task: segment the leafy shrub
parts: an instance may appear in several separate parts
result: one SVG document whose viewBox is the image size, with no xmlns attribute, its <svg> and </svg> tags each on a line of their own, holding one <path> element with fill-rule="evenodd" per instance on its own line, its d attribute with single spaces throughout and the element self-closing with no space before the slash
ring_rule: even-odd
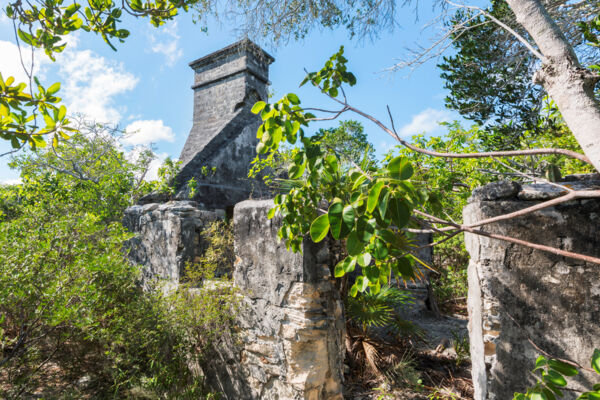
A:
<svg viewBox="0 0 600 400">
<path fill-rule="evenodd" d="M 537 358 L 533 372 L 536 377 L 539 377 L 534 387 L 530 388 L 524 393 L 515 393 L 512 400 L 555 400 L 563 397 L 563 390 L 567 390 L 567 377 L 575 376 L 579 373 L 578 369 L 572 364 L 559 360 L 545 357 L 541 355 Z M 577 400 L 600 400 L 600 383 L 592 385 L 592 391 L 586 392 L 577 397 Z M 595 349 L 591 359 L 591 368 L 600 376 L 600 349 Z"/>
<path fill-rule="evenodd" d="M 123 209 L 135 199 L 137 190 L 134 167 L 110 143 L 97 162 L 105 168 L 85 168 L 91 145 L 83 136 L 76 146 L 68 148 L 69 154 L 86 174 L 83 181 L 69 173 L 56 170 L 61 160 L 48 153 L 23 157 L 13 164 L 21 169 L 22 185 L 2 187 L 0 191 L 0 382 L 0 398 L 18 399 L 35 395 L 47 398 L 197 398 L 205 393 L 202 376 L 198 368 L 205 348 L 217 334 L 230 326 L 235 297 L 228 284 L 215 285 L 199 290 L 191 290 L 191 283 L 167 294 L 160 290 L 144 291 L 139 283 L 139 267 L 129 264 L 122 244 L 132 236 L 120 224 Z M 213 279 L 216 264 L 207 261 L 219 258 L 219 252 L 231 244 L 228 226 L 220 225 L 219 246 L 208 245 L 206 262 L 193 266 L 194 276 L 204 279 Z M 58 147 L 57 156 L 66 157 L 62 148 Z M 232 258 L 223 257 L 223 265 Z"/>
</svg>

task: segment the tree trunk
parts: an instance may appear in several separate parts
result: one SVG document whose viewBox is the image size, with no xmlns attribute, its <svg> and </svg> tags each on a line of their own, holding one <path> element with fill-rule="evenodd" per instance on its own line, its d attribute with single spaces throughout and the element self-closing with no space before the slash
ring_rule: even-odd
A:
<svg viewBox="0 0 600 400">
<path fill-rule="evenodd" d="M 571 46 L 558 26 L 549 15 L 540 0 L 506 0 L 515 14 L 518 22 L 526 29 L 536 43 L 544 58 L 541 69 L 534 75 L 534 82 L 542 85 L 558 107 L 565 121 L 586 155 L 590 159 L 596 170 L 600 172 L 600 106 L 595 98 L 593 91 L 595 85 L 600 79 L 598 75 L 586 69 L 582 68 Z"/>
</svg>

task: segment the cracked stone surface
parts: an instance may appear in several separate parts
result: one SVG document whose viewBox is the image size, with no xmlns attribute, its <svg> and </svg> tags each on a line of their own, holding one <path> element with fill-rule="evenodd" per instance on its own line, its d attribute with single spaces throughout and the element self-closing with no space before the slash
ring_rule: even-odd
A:
<svg viewBox="0 0 600 400">
<path fill-rule="evenodd" d="M 529 372 L 534 368 L 535 360 L 539 353 L 529 341 L 556 357 L 572 360 L 587 366 L 594 349 L 600 347 L 600 269 L 597 265 L 554 255 L 518 245 L 471 234 L 465 234 L 465 242 L 471 258 L 468 270 L 469 291 L 468 298 L 470 346 L 475 400 L 504 400 L 512 398 L 514 391 L 522 392 L 535 383 Z M 508 221 L 485 225 L 485 231 L 514 237 L 596 257 L 600 257 L 600 200 L 590 199 L 568 202 Z M 547 185 L 525 185 L 521 190 L 509 190 L 510 185 L 501 183 L 501 191 L 497 184 L 477 189 L 462 213 L 466 224 L 528 207 L 538 203 L 535 199 L 555 198 L 556 188 L 549 189 Z M 574 389 L 589 390 L 598 377 L 584 371 L 568 385 Z M 582 179 L 575 182 L 560 182 L 566 185 L 594 188 L 598 182 Z M 575 399 L 575 392 L 565 392 L 565 399 Z"/>
<path fill-rule="evenodd" d="M 327 263 L 329 255 L 326 243 L 315 244 L 308 240 L 304 244 L 302 253 L 287 252 L 283 242 L 278 241 L 276 234 L 281 222 L 276 218 L 269 220 L 266 213 L 274 206 L 271 200 L 261 201 L 245 201 L 236 205 L 234 212 L 234 230 L 236 261 L 233 274 L 235 285 L 241 290 L 244 306 L 238 317 L 235 337 L 223 338 L 214 347 L 215 354 L 224 359 L 226 353 L 230 359 L 225 363 L 212 363 L 205 371 L 211 385 L 231 399 L 342 399 L 342 366 L 344 327 L 342 305 Z"/>
</svg>

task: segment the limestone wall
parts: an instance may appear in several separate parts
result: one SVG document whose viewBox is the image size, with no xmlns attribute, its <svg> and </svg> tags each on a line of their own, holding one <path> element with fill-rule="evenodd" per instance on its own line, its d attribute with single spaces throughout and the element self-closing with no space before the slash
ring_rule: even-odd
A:
<svg viewBox="0 0 600 400">
<path fill-rule="evenodd" d="M 205 371 L 213 387 L 225 393 L 228 399 L 341 399 L 344 325 L 341 304 L 327 265 L 329 255 L 327 245 L 305 241 L 302 253 L 291 253 L 277 240 L 278 220 L 267 220 L 267 211 L 274 206 L 271 201 L 246 201 L 236 205 L 234 212 L 234 228 L 236 263 L 233 276 L 235 284 L 241 291 L 244 306 L 239 315 L 235 339 L 223 338 L 216 348 L 217 363 L 212 363 Z"/>
<path fill-rule="evenodd" d="M 472 234 L 465 234 L 465 242 L 471 258 L 468 271 L 469 289 L 468 299 L 472 370 L 476 400 L 511 400 L 515 391 L 523 391 L 535 382 L 529 374 L 539 353 L 529 341 L 556 357 L 573 360 L 587 367 L 594 348 L 600 348 L 600 267 L 595 265 Z M 486 225 L 484 231 L 520 238 L 525 240 L 598 257 L 600 253 L 600 200 L 578 200 L 558 205 L 517 219 Z M 464 211 L 464 219 L 467 224 L 534 205 L 540 201 L 558 196 L 562 190 L 548 185 L 531 185 L 521 188 L 518 184 L 504 181 L 476 189 Z M 569 387 L 590 390 L 593 376 L 585 372 Z M 597 187 L 600 182 L 568 182 L 571 187 Z M 575 399 L 575 392 L 565 392 L 565 399 Z"/>
<path fill-rule="evenodd" d="M 135 237 L 128 241 L 127 249 L 130 259 L 135 263 L 143 266 L 142 270 L 144 282 L 159 280 L 168 281 L 172 284 L 179 284 L 179 278 L 183 275 L 186 264 L 193 262 L 203 249 L 200 233 L 207 224 L 219 218 L 223 218 L 225 214 L 223 210 L 211 211 L 200 210 L 194 201 L 172 201 L 165 203 L 152 203 L 129 207 L 125 212 L 123 224 L 130 231 L 136 233 Z"/>
<path fill-rule="evenodd" d="M 345 327 L 341 302 L 328 266 L 330 256 L 327 243 L 315 244 L 308 240 L 303 244 L 303 253 L 290 253 L 277 239 L 278 219 L 268 220 L 267 211 L 274 206 L 272 201 L 246 201 L 236 205 L 234 212 L 234 236 L 236 261 L 233 271 L 234 284 L 240 289 L 241 308 L 238 313 L 233 334 L 220 337 L 208 355 L 202 368 L 210 386 L 232 400 L 245 399 L 342 399 L 343 343 Z M 193 202 L 172 202 L 164 204 L 151 204 L 131 207 L 126 211 L 125 225 L 137 235 L 130 245 L 130 258 L 144 266 L 146 279 L 162 278 L 176 285 L 184 271 L 186 261 L 193 260 L 202 249 L 198 233 L 207 221 L 220 217 L 220 213 L 199 210 Z"/>
</svg>

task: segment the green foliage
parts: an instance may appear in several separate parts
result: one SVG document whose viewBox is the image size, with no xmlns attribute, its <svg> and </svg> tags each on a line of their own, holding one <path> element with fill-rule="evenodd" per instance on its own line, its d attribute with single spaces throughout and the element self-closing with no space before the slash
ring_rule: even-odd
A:
<svg viewBox="0 0 600 400">
<path fill-rule="evenodd" d="M 531 81 L 532 65 L 535 59 L 524 47 L 521 43 L 511 38 L 503 29 L 494 23 L 483 23 L 487 19 L 482 16 L 474 18 L 474 12 L 459 10 L 449 24 L 456 26 L 465 24 L 468 30 L 456 32 L 453 38 L 453 46 L 457 51 L 455 55 L 444 57 L 442 63 L 437 66 L 442 70 L 441 76 L 445 81 L 445 87 L 451 92 L 446 98 L 446 107 L 456 110 L 464 117 L 486 127 L 486 146 L 487 150 L 498 149 L 518 148 L 522 131 L 535 128 L 540 110 L 540 105 L 543 92 Z M 505 21 L 514 19 L 514 15 L 505 1 L 493 1 L 489 13 L 500 20 Z"/>
<path fill-rule="evenodd" d="M 143 166 L 130 162 L 108 141 L 76 135 L 67 143 L 63 143 L 52 151 L 20 157 L 14 164 L 21 169 L 22 184 L 0 187 L 0 209 L 3 213 L 0 232 L 0 397 L 10 399 L 24 398 L 37 391 L 49 398 L 87 397 L 100 398 L 198 398 L 204 391 L 202 378 L 189 367 L 202 362 L 203 351 L 213 338 L 228 327 L 235 310 L 233 292 L 228 284 L 216 284 L 197 290 L 189 290 L 193 276 L 205 280 L 213 279 L 215 267 L 208 259 L 215 260 L 223 249 L 210 243 L 201 264 L 190 267 L 190 284 L 171 292 L 141 290 L 139 267 L 130 264 L 123 249 L 131 234 L 125 231 L 120 222 L 123 210 L 139 192 L 142 185 L 136 178 Z M 218 228 L 220 241 L 231 237 L 226 228 Z M 82 377 L 90 380 L 89 388 L 75 385 Z M 231 257 L 220 256 L 224 262 L 231 262 Z M 68 169 L 69 163 L 78 167 Z M 226 240 L 222 246 L 231 246 Z"/>
<path fill-rule="evenodd" d="M 359 164 L 366 157 L 375 164 L 374 147 L 368 140 L 361 123 L 353 120 L 340 121 L 338 128 L 319 129 L 310 139 L 329 151 L 340 156 L 342 170 L 348 170 L 355 164 Z M 284 189 L 290 182 L 280 177 L 288 176 L 292 179 L 298 179 L 305 171 L 300 168 L 293 166 L 295 156 L 301 149 L 283 144 L 275 151 L 271 151 L 265 156 L 255 158 L 252 162 L 252 167 L 248 176 L 255 178 L 260 176 L 267 185 L 277 189 Z"/>
<path fill-rule="evenodd" d="M 568 381 L 567 378 L 579 374 L 578 369 L 572 365 L 556 359 L 548 358 L 541 355 L 537 358 L 535 365 L 534 374 L 539 377 L 534 387 L 528 389 L 526 393 L 515 393 L 512 400 L 555 400 L 563 397 L 563 390 L 566 390 Z M 593 385 L 592 390 L 581 394 L 576 400 L 596 400 L 600 399 L 600 383 Z M 591 359 L 591 368 L 600 376 L 600 349 L 595 349 Z"/>
<path fill-rule="evenodd" d="M 451 333 L 453 337 L 452 345 L 454 350 L 456 354 L 456 365 L 458 366 L 470 358 L 470 346 L 468 334 L 464 336 L 457 332 L 452 329 Z"/>
<path fill-rule="evenodd" d="M 323 146 L 330 149 L 336 154 L 343 154 L 343 160 L 348 160 L 345 168 L 348 169 L 351 167 L 351 163 L 360 164 L 365 157 L 374 162 L 375 160 L 374 147 L 369 141 L 364 131 L 364 127 L 360 122 L 353 120 L 340 121 L 337 128 L 319 129 L 315 135 L 315 140 L 320 141 Z"/>
<path fill-rule="evenodd" d="M 148 191 L 148 185 L 142 180 L 153 157 L 153 153 L 143 149 L 134 160 L 127 159 L 123 151 L 118 149 L 116 132 L 105 125 L 81 123 L 78 128 L 79 133 L 75 134 L 69 141 L 61 143 L 58 147 L 41 150 L 36 153 L 23 154 L 13 159 L 10 166 L 20 170 L 23 184 L 16 187 L 12 195 L 13 201 L 3 203 L 6 212 L 15 213 L 27 212 L 27 207 L 43 207 L 64 213 L 94 210 L 94 214 L 98 216 L 104 221 L 119 220 L 122 212 L 126 207 L 134 203 L 144 192 Z M 11 212 L 7 209 L 13 203 L 16 207 Z"/>
<path fill-rule="evenodd" d="M 159 178 L 154 184 L 154 188 L 157 192 L 167 194 L 171 196 L 175 194 L 175 187 L 176 183 L 175 179 L 180 170 L 182 162 L 180 161 L 175 161 L 169 157 L 167 157 L 159 168 L 157 173 Z M 192 185 L 195 191 L 197 187 L 197 183 L 194 178 Z"/>
<path fill-rule="evenodd" d="M 33 149 L 44 148 L 47 144 L 43 136 L 47 135 L 53 146 L 57 147 L 59 140 L 69 139 L 67 132 L 73 132 L 73 128 L 69 126 L 71 122 L 66 117 L 66 109 L 64 105 L 57 105 L 61 100 L 56 94 L 60 87 L 60 83 L 55 83 L 46 89 L 36 78 L 35 83 L 36 87 L 26 91 L 27 85 L 21 82 L 15 82 L 14 77 L 9 77 L 5 80 L 0 72 L 0 138 L 10 141 L 13 149 L 21 149 L 26 143 Z M 39 112 L 44 122 L 44 127 L 40 129 L 36 117 Z"/>
<path fill-rule="evenodd" d="M 374 328 L 386 328 L 391 330 L 397 334 L 418 334 L 419 330 L 415 325 L 401 318 L 398 313 L 399 309 L 409 306 L 414 303 L 414 299 L 410 294 L 406 292 L 391 286 L 383 286 L 380 291 L 376 293 L 370 292 L 361 293 L 355 297 L 348 296 L 347 301 L 346 310 L 348 320 L 360 327 L 366 335 Z"/>
<path fill-rule="evenodd" d="M 301 108 L 299 97 L 290 93 L 274 104 L 259 102 L 254 105 L 253 112 L 260 113 L 264 123 L 258 128 L 257 137 L 261 140 L 256 149 L 259 154 L 276 152 L 282 143 L 293 145 L 299 140 L 299 149 L 295 152 L 288 170 L 289 176 L 294 181 L 288 193 L 275 196 L 275 208 L 268 214 L 272 218 L 277 212 L 283 217 L 283 224 L 278 234 L 285 242 L 288 249 L 299 251 L 304 235 L 309 234 L 314 241 L 321 241 L 328 235 L 337 240 L 345 240 L 349 256 L 335 266 L 335 277 L 341 277 L 353 271 L 359 263 L 362 275 L 350 289 L 352 297 L 368 288 L 375 294 L 388 283 L 392 272 L 406 280 L 415 278 L 418 269 L 413 269 L 412 264 L 415 257 L 410 251 L 410 237 L 402 228 L 409 225 L 412 208 L 427 201 L 427 195 L 415 187 L 411 181 L 413 170 L 411 164 L 402 156 L 391 159 L 382 167 L 376 167 L 366 155 L 359 164 L 349 170 L 343 167 L 344 155 L 336 152 L 330 147 L 323 145 L 319 137 L 306 137 L 303 129 L 314 116 Z M 309 82 L 329 96 L 334 97 L 340 94 L 342 84 L 355 85 L 356 79 L 347 69 L 342 47 L 338 53 L 334 54 L 320 71 L 308 73 L 302 84 Z"/>
<path fill-rule="evenodd" d="M 443 57 L 443 62 L 438 65 L 441 70 L 441 76 L 445 81 L 445 86 L 450 92 L 446 99 L 447 108 L 456 110 L 464 117 L 481 125 L 487 134 L 482 138 L 483 149 L 487 151 L 523 148 L 523 142 L 530 138 L 544 133 L 543 121 L 544 117 L 544 91 L 532 81 L 531 77 L 538 67 L 538 59 L 519 41 L 511 34 L 476 11 L 460 9 L 448 24 L 455 30 L 452 36 L 452 44 L 456 51 L 453 55 Z M 597 12 L 597 6 L 590 3 L 588 12 L 579 12 L 575 9 L 561 9 L 558 21 L 583 63 L 597 60 L 599 54 L 597 50 L 584 46 L 577 29 L 573 29 L 578 24 L 588 42 L 597 41 L 597 20 L 589 18 L 589 11 Z M 514 22 L 515 18 L 514 14 L 506 2 L 501 0 L 493 0 L 486 12 L 510 26 L 528 40 L 528 33 Z M 573 27 L 565 29 L 569 24 Z"/>
<path fill-rule="evenodd" d="M 63 0 L 36 0 L 24 2 L 19 0 L 9 2 L 3 10 L 8 19 L 12 20 L 18 41 L 31 47 L 43 49 L 47 56 L 54 62 L 56 53 L 62 52 L 67 45 L 66 37 L 80 30 L 97 34 L 114 50 L 113 40 L 123 42 L 129 35 L 129 30 L 120 27 L 123 13 L 129 14 L 135 17 L 148 17 L 153 25 L 157 27 L 174 18 L 180 10 L 187 11 L 192 7 L 204 14 L 208 10 L 202 0 L 129 0 L 121 2 L 106 0 L 67 1 Z M 0 73 L 0 138 L 10 141 L 14 149 L 19 149 L 28 143 L 32 148 L 45 147 L 48 142 L 57 147 L 59 140 L 66 140 L 74 129 L 70 126 L 71 121 L 66 118 L 67 110 L 64 105 L 59 105 L 61 98 L 56 95 L 62 85 L 58 82 L 46 87 L 40 83 L 31 70 L 25 70 L 30 82 L 15 82 L 14 77 L 3 78 Z M 44 125 L 40 126 L 38 119 L 43 119 Z"/>
</svg>

